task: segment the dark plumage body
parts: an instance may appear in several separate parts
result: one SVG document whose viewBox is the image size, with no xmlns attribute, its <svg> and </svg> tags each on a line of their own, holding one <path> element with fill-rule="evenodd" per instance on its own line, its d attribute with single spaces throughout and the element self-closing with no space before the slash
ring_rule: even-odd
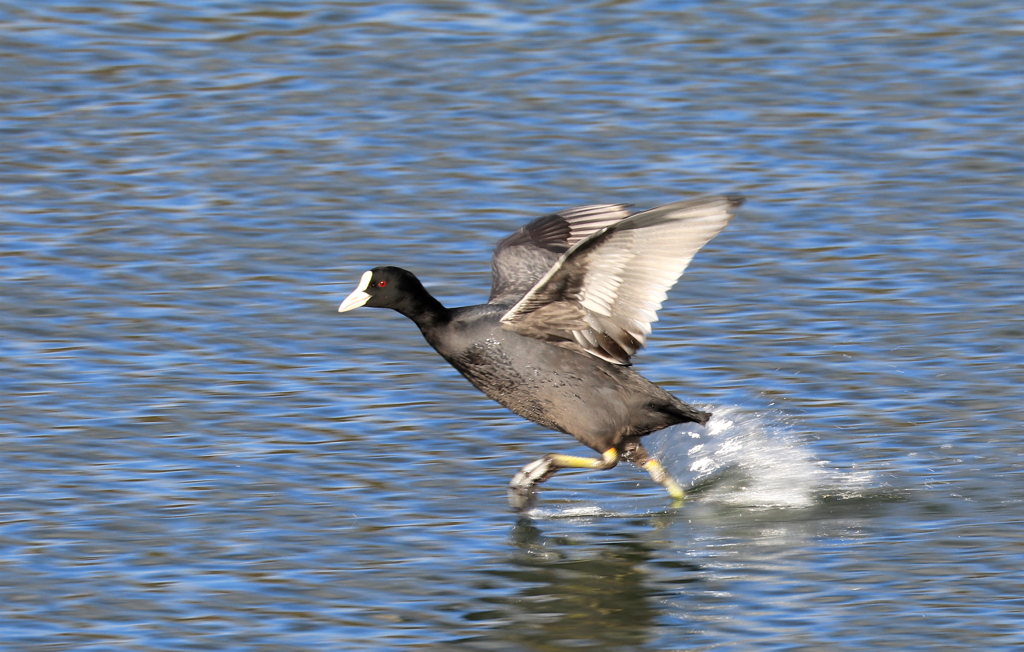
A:
<svg viewBox="0 0 1024 652">
<path fill-rule="evenodd" d="M 705 424 L 712 415 L 689 406 L 630 368 L 630 358 L 643 344 L 669 287 L 676 282 L 695 252 L 723 228 L 742 199 L 721 197 L 673 203 L 630 216 L 624 205 L 603 205 L 578 208 L 538 218 L 498 243 L 492 263 L 492 293 L 487 304 L 449 309 L 431 296 L 412 273 L 397 267 L 377 267 L 364 274 L 357 289 L 344 300 L 339 312 L 365 306 L 392 308 L 415 322 L 429 344 L 483 393 L 520 416 L 571 436 L 603 455 L 600 460 L 551 454 L 523 467 L 510 484 L 509 502 L 519 510 L 532 503 L 535 485 L 565 467 L 604 469 L 614 467 L 621 456 L 643 467 L 677 499 L 682 499 L 682 490 L 640 444 L 640 437 L 675 424 L 690 422 Z"/>
<path fill-rule="evenodd" d="M 544 426 L 570 435 L 599 453 L 618 445 L 627 437 L 640 437 L 678 423 L 693 422 L 704 424 L 711 415 L 694 409 L 627 366 L 618 365 L 553 344 L 501 328 L 500 319 L 511 306 L 485 304 L 448 310 L 442 309 L 425 320 L 422 315 L 414 318 L 428 343 L 479 390 L 514 413 Z"/>
</svg>

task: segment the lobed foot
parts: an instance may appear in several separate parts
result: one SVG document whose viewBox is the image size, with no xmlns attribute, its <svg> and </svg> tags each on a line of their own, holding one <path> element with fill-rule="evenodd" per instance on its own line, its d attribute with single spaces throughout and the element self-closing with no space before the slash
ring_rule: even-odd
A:
<svg viewBox="0 0 1024 652">
<path fill-rule="evenodd" d="M 538 492 L 535 486 L 524 488 L 510 486 L 507 494 L 509 506 L 516 512 L 521 513 L 530 510 L 535 506 L 538 496 Z"/>
<path fill-rule="evenodd" d="M 559 469 L 549 455 L 525 465 L 510 481 L 508 492 L 508 500 L 511 507 L 519 512 L 532 508 L 537 499 L 537 490 L 535 485 L 546 480 Z"/>
</svg>

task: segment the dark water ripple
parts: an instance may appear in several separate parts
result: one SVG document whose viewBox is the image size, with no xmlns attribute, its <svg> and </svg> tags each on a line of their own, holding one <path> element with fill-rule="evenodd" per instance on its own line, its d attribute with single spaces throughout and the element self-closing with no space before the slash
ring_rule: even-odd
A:
<svg viewBox="0 0 1024 652">
<path fill-rule="evenodd" d="M 251 3 L 79 2 L 0 5 L 0 220 L 0 362 L 0 648 L 17 650 L 432 649 L 498 650 L 1015 649 L 1024 645 L 1024 536 L 1021 427 L 1024 378 L 1024 263 L 1021 8 L 1010 2 L 683 5 L 654 1 L 628 3 Z M 492 405 L 443 364 L 402 317 L 370 311 L 339 316 L 334 309 L 364 269 L 380 262 L 407 265 L 449 305 L 473 303 L 487 295 L 490 247 L 524 220 L 552 209 L 608 200 L 650 205 L 699 192 L 742 191 L 750 200 L 741 217 L 700 254 L 669 301 L 639 366 L 650 377 L 718 415 L 708 430 L 659 432 L 650 441 L 693 495 L 678 511 L 636 470 L 558 476 L 531 519 L 517 520 L 505 506 L 504 484 L 520 465 L 548 451 L 579 448 Z"/>
</svg>

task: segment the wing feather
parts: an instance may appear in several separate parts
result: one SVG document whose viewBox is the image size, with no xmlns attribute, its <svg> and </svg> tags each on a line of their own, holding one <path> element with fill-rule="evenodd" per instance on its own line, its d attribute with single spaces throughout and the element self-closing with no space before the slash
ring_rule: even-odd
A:
<svg viewBox="0 0 1024 652">
<path fill-rule="evenodd" d="M 508 236 L 497 245 L 492 258 L 492 289 L 489 302 L 511 304 L 521 299 L 560 258 L 567 250 L 593 234 L 626 218 L 629 214 L 628 205 L 622 204 L 584 206 L 558 212 L 535 219 Z"/>
<path fill-rule="evenodd" d="M 570 246 L 502 318 L 503 327 L 522 334 L 550 341 L 574 342 L 591 354 L 618 364 L 629 364 L 630 357 L 643 346 L 670 288 L 676 283 L 697 251 L 725 228 L 743 198 L 730 196 L 706 198 L 672 203 L 630 216 L 591 233 Z"/>
</svg>

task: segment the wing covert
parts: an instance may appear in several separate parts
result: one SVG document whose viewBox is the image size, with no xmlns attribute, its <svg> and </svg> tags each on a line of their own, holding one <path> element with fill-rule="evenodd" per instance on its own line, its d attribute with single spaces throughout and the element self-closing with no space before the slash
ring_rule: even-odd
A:
<svg viewBox="0 0 1024 652">
<path fill-rule="evenodd" d="M 697 251 L 725 227 L 743 200 L 739 197 L 712 197 L 672 203 L 636 214 L 594 233 L 570 246 L 536 283 L 502 318 L 503 327 L 528 336 L 549 341 L 574 343 L 591 354 L 617 364 L 629 365 L 631 356 L 643 346 L 669 289 L 675 284 Z"/>
<path fill-rule="evenodd" d="M 567 250 L 594 233 L 620 221 L 629 215 L 628 205 L 623 204 L 585 206 L 554 213 L 533 220 L 499 242 L 492 257 L 492 287 L 489 303 L 513 303 L 519 300 L 539 281 Z"/>
</svg>

